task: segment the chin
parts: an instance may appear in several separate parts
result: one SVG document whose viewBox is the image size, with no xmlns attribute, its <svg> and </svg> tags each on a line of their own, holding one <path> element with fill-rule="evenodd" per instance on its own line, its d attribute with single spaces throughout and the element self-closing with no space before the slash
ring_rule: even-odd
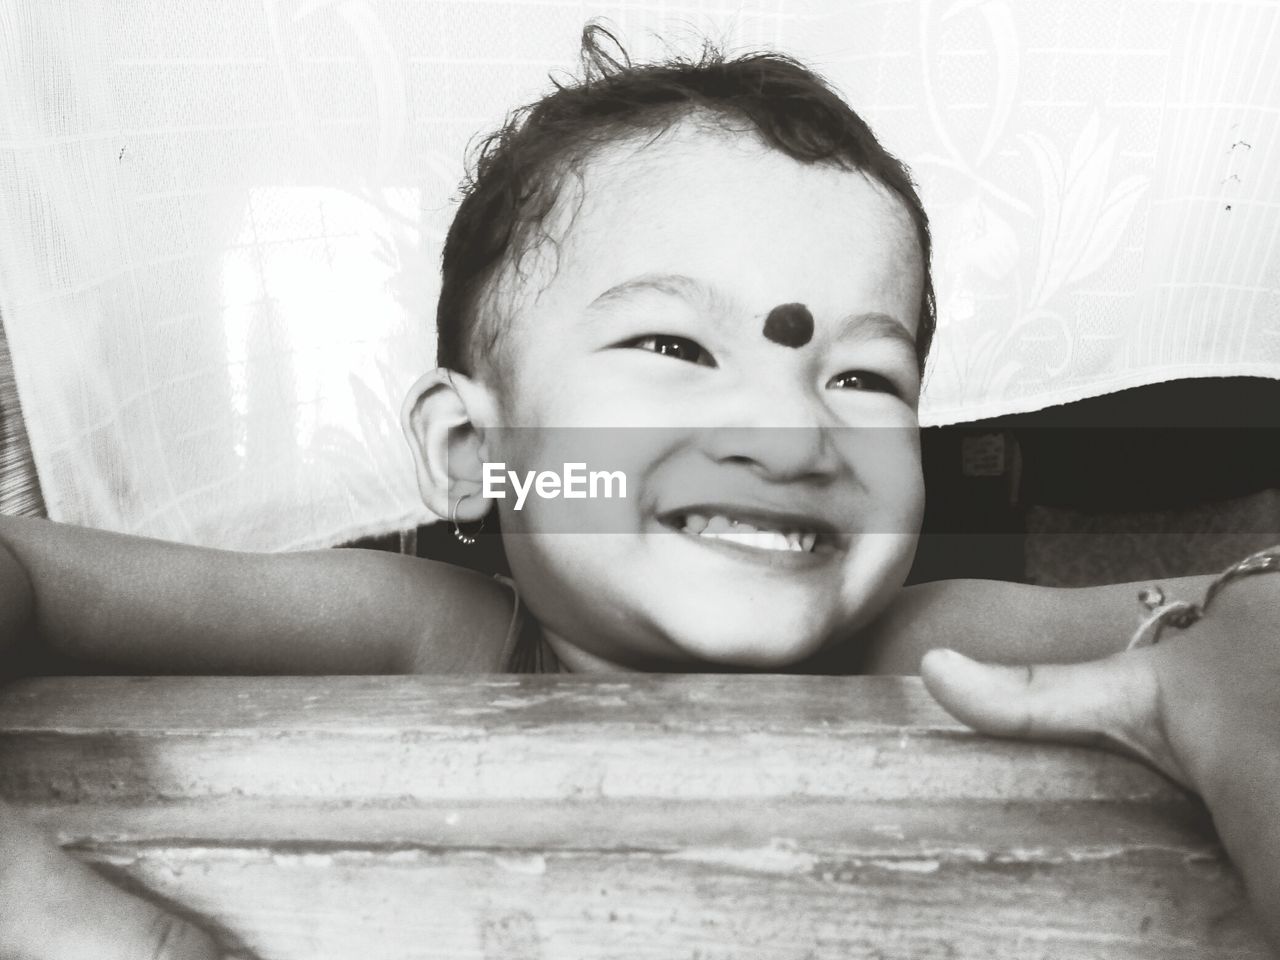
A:
<svg viewBox="0 0 1280 960">
<path fill-rule="evenodd" d="M 815 631 L 812 625 L 779 619 L 771 626 L 757 618 L 749 623 L 720 622 L 712 630 L 706 627 L 677 629 L 669 628 L 664 631 L 671 646 L 693 662 L 711 667 L 724 667 L 765 672 L 779 672 L 811 658 L 831 642 L 831 631 Z"/>
</svg>

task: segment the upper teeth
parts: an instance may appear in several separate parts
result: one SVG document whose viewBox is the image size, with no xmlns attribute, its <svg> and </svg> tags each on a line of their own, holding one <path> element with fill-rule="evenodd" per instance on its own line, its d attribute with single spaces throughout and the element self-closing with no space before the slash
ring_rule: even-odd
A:
<svg viewBox="0 0 1280 960">
<path fill-rule="evenodd" d="M 705 515 L 692 513 L 685 516 L 683 530 L 696 535 L 733 542 L 742 545 L 762 549 L 803 552 L 812 552 L 817 541 L 817 534 L 813 532 L 795 531 L 784 531 L 760 528 L 747 522 L 731 519 L 723 515 Z"/>
</svg>

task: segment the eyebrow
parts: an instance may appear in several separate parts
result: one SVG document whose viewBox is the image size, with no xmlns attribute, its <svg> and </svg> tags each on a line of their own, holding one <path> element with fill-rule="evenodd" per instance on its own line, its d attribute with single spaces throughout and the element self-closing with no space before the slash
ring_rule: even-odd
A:
<svg viewBox="0 0 1280 960">
<path fill-rule="evenodd" d="M 613 302 L 625 300 L 638 294 L 656 292 L 680 298 L 695 306 L 708 306 L 714 315 L 719 315 L 729 299 L 714 288 L 694 278 L 680 274 L 655 273 L 641 275 L 614 285 L 594 299 L 587 307 L 588 314 Z M 915 353 L 917 347 L 916 338 L 902 322 L 890 314 L 875 311 L 851 314 L 841 319 L 837 328 L 837 340 L 861 342 L 882 339 L 897 341 Z"/>
<path fill-rule="evenodd" d="M 693 278 L 678 274 L 645 274 L 612 286 L 597 297 L 588 306 L 588 311 L 646 292 L 656 292 L 681 298 L 696 306 L 706 305 L 716 307 L 723 303 L 724 299 L 708 286 Z"/>
<path fill-rule="evenodd" d="M 837 340 L 867 341 L 877 339 L 888 339 L 900 342 L 914 353 L 917 348 L 916 338 L 906 326 L 894 316 L 881 312 L 866 312 L 847 316 L 840 321 L 837 331 Z"/>
</svg>

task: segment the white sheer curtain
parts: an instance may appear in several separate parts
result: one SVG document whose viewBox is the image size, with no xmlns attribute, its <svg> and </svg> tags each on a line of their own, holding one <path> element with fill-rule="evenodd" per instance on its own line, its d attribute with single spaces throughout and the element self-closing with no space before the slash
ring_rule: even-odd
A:
<svg viewBox="0 0 1280 960">
<path fill-rule="evenodd" d="M 212 545 L 261 550 L 322 545 L 426 522 L 397 422 L 402 392 L 432 361 L 438 254 L 470 139 L 549 87 L 547 73 L 573 69 L 582 23 L 606 16 L 638 60 L 713 39 L 731 51 L 770 46 L 798 54 L 832 79 L 915 170 L 934 218 L 941 327 L 922 416 L 933 424 L 1019 411 L 1170 377 L 1233 374 L 1280 376 L 1280 37 L 1280 3 L 1237 0 L 910 0 L 708 3 L 443 2 L 434 0 L 210 0 L 157 4 L 134 0 L 0 0 L 0 302 L 45 501 L 53 518 Z"/>
</svg>

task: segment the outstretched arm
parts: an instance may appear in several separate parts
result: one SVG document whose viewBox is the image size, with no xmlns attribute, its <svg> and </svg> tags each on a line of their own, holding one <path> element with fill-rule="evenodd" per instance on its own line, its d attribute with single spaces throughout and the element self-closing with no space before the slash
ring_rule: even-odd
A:
<svg viewBox="0 0 1280 960">
<path fill-rule="evenodd" d="M 238 553 L 122 535 L 44 521 L 0 517 L 0 653 L 51 657 L 89 672 L 277 674 L 358 674 L 417 672 L 478 672 L 493 669 L 512 614 L 509 590 L 483 576 L 445 564 L 376 551 L 338 550 L 267 554 Z"/>
<path fill-rule="evenodd" d="M 125 536 L 41 521 L 0 517 L 0 677 L 29 673 L 39 664 L 86 672 L 173 673 L 299 673 L 480 672 L 494 669 L 512 613 L 510 592 L 485 577 L 447 565 L 371 551 L 339 550 L 284 554 L 242 554 Z M 63 852 L 13 808 L 0 801 L 0 955 L 46 960 L 218 960 L 220 953 L 212 938 L 195 926 L 117 888 Z"/>
<path fill-rule="evenodd" d="M 1150 583 L 1111 584 L 1084 588 L 1055 588 L 1000 581 L 974 580 L 946 580 L 906 587 L 889 609 L 860 640 L 866 645 L 863 673 L 913 675 L 920 673 L 922 657 L 931 649 L 948 648 L 986 662 L 1009 663 L 1067 663 L 1098 659 L 1122 650 L 1141 621 L 1138 593 Z M 1200 597 L 1214 577 L 1210 575 L 1161 580 L 1172 596 Z"/>
</svg>

